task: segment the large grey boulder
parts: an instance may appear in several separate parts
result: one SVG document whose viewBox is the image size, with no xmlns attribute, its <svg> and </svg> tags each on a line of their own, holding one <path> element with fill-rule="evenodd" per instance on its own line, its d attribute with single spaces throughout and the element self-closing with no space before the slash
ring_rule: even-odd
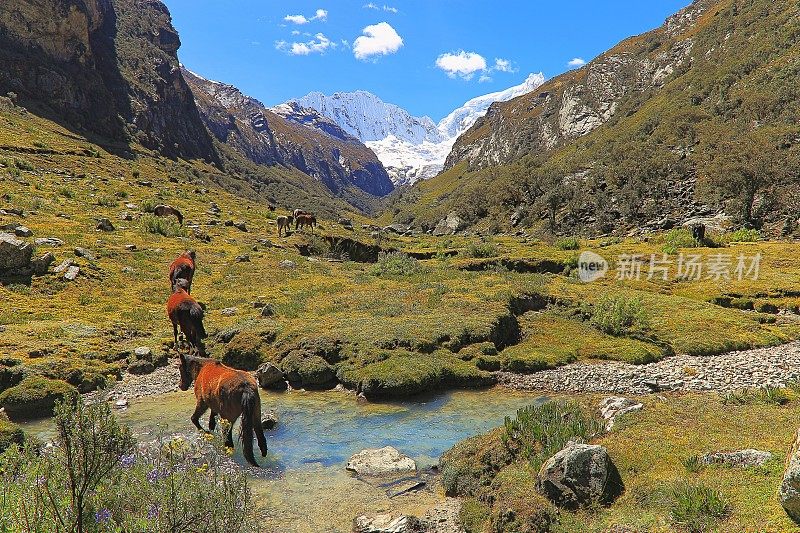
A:
<svg viewBox="0 0 800 533">
<path fill-rule="evenodd" d="M 450 212 L 447 217 L 441 220 L 433 230 L 433 235 L 437 236 L 452 235 L 466 227 L 464 221 L 454 212 Z"/>
<path fill-rule="evenodd" d="M 51 264 L 55 261 L 55 257 L 53 253 L 48 252 L 38 258 L 32 261 L 31 264 L 33 271 L 36 275 L 44 275 L 48 270 Z"/>
<path fill-rule="evenodd" d="M 392 446 L 387 446 L 379 449 L 367 449 L 353 455 L 349 460 L 346 466 L 347 470 L 362 476 L 377 476 L 392 475 L 415 472 L 416 470 L 416 464 L 414 460 L 402 454 Z"/>
<path fill-rule="evenodd" d="M 752 449 L 744 449 L 742 450 L 727 452 L 713 452 L 705 454 L 700 458 L 700 462 L 705 465 L 711 465 L 715 464 L 727 466 L 744 468 L 762 466 L 774 458 L 771 452 Z"/>
<path fill-rule="evenodd" d="M 388 514 L 380 514 L 373 517 L 363 515 L 356 518 L 353 523 L 353 533 L 423 533 L 425 529 L 419 519 L 413 516 L 407 515 L 402 515 L 396 516 Z"/>
<path fill-rule="evenodd" d="M 798 429 L 794 436 L 794 440 L 790 449 L 782 482 L 779 488 L 779 499 L 781 504 L 789 516 L 796 522 L 800 523 L 800 429 Z"/>
<path fill-rule="evenodd" d="M 33 247 L 28 243 L 17 239 L 14 235 L 7 233 L 0 233 L 0 272 L 6 272 L 26 270 L 29 268 L 33 252 Z"/>
<path fill-rule="evenodd" d="M 260 387 L 269 390 L 281 390 L 287 388 L 286 378 L 283 372 L 275 364 L 268 362 L 261 365 L 256 371 L 256 377 L 259 383 Z"/>
<path fill-rule="evenodd" d="M 618 471 L 604 446 L 576 443 L 572 442 L 545 462 L 537 476 L 537 490 L 558 506 L 570 509 L 610 503 L 621 494 L 624 487 Z"/>
</svg>

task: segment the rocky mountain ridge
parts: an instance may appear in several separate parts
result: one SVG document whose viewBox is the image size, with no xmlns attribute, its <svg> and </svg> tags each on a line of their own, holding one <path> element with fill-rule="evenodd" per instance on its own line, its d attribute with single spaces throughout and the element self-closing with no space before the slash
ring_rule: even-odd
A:
<svg viewBox="0 0 800 533">
<path fill-rule="evenodd" d="M 298 106 L 286 105 L 270 110 L 259 101 L 244 94 L 234 86 L 206 79 L 184 68 L 183 74 L 193 91 L 204 122 L 219 142 L 226 144 L 248 159 L 260 165 L 283 165 L 295 168 L 319 180 L 335 195 L 348 198 L 355 188 L 373 196 L 384 196 L 394 189 L 385 169 L 372 151 L 331 121 L 312 111 Z"/>
</svg>

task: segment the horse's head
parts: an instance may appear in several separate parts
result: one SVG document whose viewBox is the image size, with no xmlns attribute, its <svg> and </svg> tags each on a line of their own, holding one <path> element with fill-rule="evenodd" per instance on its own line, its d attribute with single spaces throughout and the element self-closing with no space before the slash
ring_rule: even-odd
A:
<svg viewBox="0 0 800 533">
<path fill-rule="evenodd" d="M 193 262 L 196 261 L 196 251 L 192 249 L 185 251 L 186 256 L 190 258 Z"/>
<path fill-rule="evenodd" d="M 180 379 L 179 386 L 180 390 L 185 391 L 189 389 L 193 382 L 193 378 L 189 362 L 185 354 L 179 354 L 179 362 L 178 366 L 180 373 Z"/>
<path fill-rule="evenodd" d="M 189 285 L 188 279 L 180 278 L 176 278 L 173 287 L 173 292 L 176 293 L 180 291 L 184 291 L 188 293 Z"/>
</svg>

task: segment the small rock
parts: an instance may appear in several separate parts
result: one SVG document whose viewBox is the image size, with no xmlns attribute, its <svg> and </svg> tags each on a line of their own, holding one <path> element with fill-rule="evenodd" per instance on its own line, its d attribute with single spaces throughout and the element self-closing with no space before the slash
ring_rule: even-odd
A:
<svg viewBox="0 0 800 533">
<path fill-rule="evenodd" d="M 68 281 L 74 281 L 80 273 L 80 267 L 73 265 L 68 267 L 64 275 L 64 279 Z"/>
<path fill-rule="evenodd" d="M 271 304 L 265 304 L 261 309 L 261 313 L 259 314 L 263 317 L 271 317 L 275 316 L 275 310 L 273 305 Z"/>
<path fill-rule="evenodd" d="M 367 449 L 357 453 L 352 456 L 347 463 L 346 470 L 350 471 L 363 476 L 379 476 L 412 472 L 416 471 L 416 464 L 414 460 L 402 454 L 396 449 L 390 446 L 378 449 Z"/>
<path fill-rule="evenodd" d="M 136 244 L 128 244 L 124 246 L 127 251 L 135 251 L 138 249 Z"/>
<path fill-rule="evenodd" d="M 293 269 L 297 267 L 297 265 L 294 261 L 288 260 L 282 260 L 279 264 L 280 267 L 283 268 Z"/>
<path fill-rule="evenodd" d="M 369 517 L 365 515 L 358 516 L 353 523 L 353 533 L 421 533 L 425 530 L 419 519 L 410 515 L 405 515 L 395 516 L 388 514 L 380 514 L 373 517 Z"/>
<path fill-rule="evenodd" d="M 238 310 L 238 308 L 234 307 L 228 307 L 230 308 L 226 308 L 222 309 L 221 314 L 224 316 L 233 316 L 237 314 Z"/>
<path fill-rule="evenodd" d="M 138 209 L 138 205 L 137 205 L 133 203 L 126 203 L 125 206 L 128 209 Z"/>
<path fill-rule="evenodd" d="M 623 491 L 623 484 L 618 471 L 604 446 L 570 442 L 567 446 L 547 460 L 538 472 L 536 489 L 559 507 L 573 509 L 612 502 Z"/>
<path fill-rule="evenodd" d="M 117 409 L 125 409 L 128 407 L 129 403 L 127 399 L 118 399 L 114 404 L 114 408 Z"/>
<path fill-rule="evenodd" d="M 85 248 L 81 247 L 75 247 L 74 252 L 77 257 L 81 257 L 86 259 L 90 261 L 95 261 L 96 257 L 91 251 Z"/>
<path fill-rule="evenodd" d="M 112 223 L 108 218 L 100 218 L 96 226 L 96 229 L 101 231 L 110 232 L 116 230 Z"/>
<path fill-rule="evenodd" d="M 770 452 L 753 449 L 745 449 L 743 450 L 728 452 L 714 452 L 703 455 L 700 459 L 701 463 L 706 465 L 717 464 L 744 468 L 758 466 L 762 466 L 774 457 Z"/>
<path fill-rule="evenodd" d="M 123 221 L 132 221 L 133 219 L 133 215 L 127 212 L 124 212 L 119 215 L 119 219 Z"/>
<path fill-rule="evenodd" d="M 270 430 L 275 428 L 278 422 L 278 414 L 273 410 L 271 410 L 266 413 L 262 419 L 262 430 Z"/>
<path fill-rule="evenodd" d="M 129 266 L 126 266 L 121 269 L 121 272 L 130 274 L 134 272 L 134 270 L 133 268 Z"/>
<path fill-rule="evenodd" d="M 54 272 L 58 274 L 59 274 L 65 271 L 74 264 L 74 260 L 70 258 L 68 258 L 61 262 L 58 266 L 54 268 Z"/>
<path fill-rule="evenodd" d="M 250 262 L 250 256 L 245 254 L 244 255 L 240 255 L 235 258 L 235 262 L 240 262 L 238 263 L 245 262 Z"/>
<path fill-rule="evenodd" d="M 47 246 L 58 247 L 64 245 L 63 241 L 57 238 L 53 237 L 49 237 L 45 238 L 38 238 L 34 241 L 37 246 Z"/>
<path fill-rule="evenodd" d="M 25 226 L 17 226 L 14 230 L 16 236 L 21 237 L 30 237 L 34 234 L 33 233 L 30 229 Z"/>
<path fill-rule="evenodd" d="M 141 346 L 134 349 L 134 353 L 137 358 L 145 358 L 151 355 L 152 351 L 149 347 L 145 346 Z"/>
<path fill-rule="evenodd" d="M 217 339 L 222 343 L 226 344 L 229 342 L 238 334 L 240 330 L 236 328 L 231 328 L 233 329 L 224 330 L 217 334 Z"/>
<path fill-rule="evenodd" d="M 610 431 L 613 427 L 616 418 L 631 412 L 637 411 L 643 409 L 643 404 L 634 401 L 623 397 L 608 397 L 601 402 L 600 407 L 601 415 L 606 422 L 606 431 Z"/>
<path fill-rule="evenodd" d="M 32 261 L 31 265 L 35 274 L 40 275 L 47 273 L 50 265 L 55 261 L 55 257 L 52 252 L 48 252 L 44 254 L 44 255 L 37 259 Z"/>
<path fill-rule="evenodd" d="M 261 365 L 256 371 L 256 377 L 261 387 L 268 390 L 283 390 L 287 388 L 286 378 L 283 372 L 275 365 L 272 363 L 268 362 Z"/>
</svg>

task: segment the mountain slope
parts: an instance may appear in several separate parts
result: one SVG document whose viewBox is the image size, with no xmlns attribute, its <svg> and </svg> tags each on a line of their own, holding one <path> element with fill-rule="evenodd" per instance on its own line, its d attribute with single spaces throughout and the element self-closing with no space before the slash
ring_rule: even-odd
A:
<svg viewBox="0 0 800 533">
<path fill-rule="evenodd" d="M 242 94 L 236 87 L 205 79 L 185 69 L 184 76 L 191 87 L 205 123 L 216 138 L 253 162 L 263 165 L 283 165 L 295 168 L 317 179 L 336 195 L 352 201 L 361 208 L 365 207 L 363 193 L 378 197 L 393 191 L 393 186 L 383 166 L 374 154 L 356 138 L 349 135 L 330 121 L 310 111 L 298 107 L 284 106 L 275 111 L 267 109 L 260 101 Z"/>
<path fill-rule="evenodd" d="M 16 0 L 0 4 L 0 94 L 15 92 L 22 104 L 55 118 L 73 129 L 99 135 L 105 144 L 119 143 L 123 146 L 134 142 L 172 157 L 216 159 L 211 138 L 203 126 L 191 95 L 178 67 L 177 54 L 180 43 L 166 7 L 159 0 Z"/>
<path fill-rule="evenodd" d="M 388 171 L 395 185 L 403 185 L 430 178 L 440 172 L 456 138 L 482 116 L 493 102 L 507 100 L 532 91 L 544 82 L 544 76 L 540 73 L 530 75 L 523 83 L 505 90 L 481 96 L 470 100 L 447 116 L 436 126 L 429 117 L 414 117 L 398 106 L 384 103 L 376 96 L 364 91 L 349 93 L 336 93 L 329 97 L 319 93 L 312 93 L 298 100 L 303 105 L 316 109 L 350 133 L 356 136 L 375 152 Z"/>
<path fill-rule="evenodd" d="M 504 103 L 493 104 L 485 116 L 459 138 L 447 160 L 446 172 L 401 198 L 394 207 L 398 219 L 430 228 L 452 211 L 469 223 L 490 231 L 508 230 L 517 225 L 544 228 L 551 232 L 597 234 L 641 228 L 670 228 L 693 218 L 725 214 L 738 223 L 777 231 L 793 213 L 797 184 L 794 169 L 798 154 L 800 95 L 794 81 L 800 71 L 800 20 L 797 3 L 787 1 L 699 0 L 668 19 L 661 28 L 625 40 L 585 66 L 552 79 L 533 92 Z"/>
</svg>

